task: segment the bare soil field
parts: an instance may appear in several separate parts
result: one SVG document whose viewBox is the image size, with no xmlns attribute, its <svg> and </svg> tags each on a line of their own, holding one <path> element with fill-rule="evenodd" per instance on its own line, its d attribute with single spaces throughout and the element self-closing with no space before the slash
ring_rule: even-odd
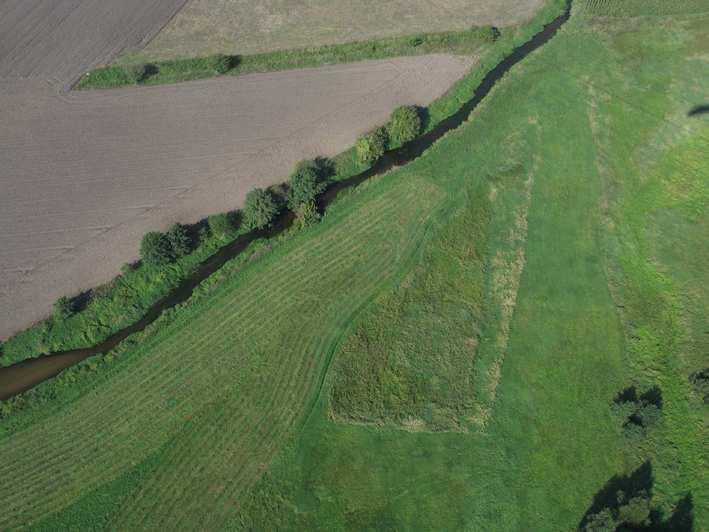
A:
<svg viewBox="0 0 709 532">
<path fill-rule="evenodd" d="M 0 82 L 0 220 L 4 229 L 0 237 L 0 308 L 6 310 L 0 323 L 0 337 L 8 336 L 47 315 L 55 299 L 103 283 L 117 274 L 122 263 L 137 259 L 139 240 L 148 230 L 163 230 L 176 221 L 191 223 L 209 214 L 237 208 L 248 190 L 283 181 L 298 160 L 319 155 L 331 156 L 351 146 L 358 135 L 384 120 L 397 104 L 426 104 L 438 97 L 473 65 L 472 59 L 437 55 L 355 63 L 304 70 L 211 79 L 174 85 L 87 92 L 57 92 L 49 83 L 33 79 Z"/>
<path fill-rule="evenodd" d="M 492 25 L 505 26 L 526 23 L 543 4 L 543 0 L 393 0 L 383 2 L 375 2 L 368 0 L 190 0 L 181 11 L 139 55 L 153 59 L 165 59 L 186 56 L 196 56 L 214 53 L 244 54 L 339 43 L 426 32 L 467 29 L 472 26 Z"/>
<path fill-rule="evenodd" d="M 140 0 L 98 1 L 66 0 L 3 0 L 0 4 L 0 78 L 33 77 L 56 80 L 64 85 L 69 84 L 90 68 L 109 60 L 126 48 L 142 47 L 171 19 L 184 4 L 186 0 L 162 0 L 155 2 Z"/>
</svg>

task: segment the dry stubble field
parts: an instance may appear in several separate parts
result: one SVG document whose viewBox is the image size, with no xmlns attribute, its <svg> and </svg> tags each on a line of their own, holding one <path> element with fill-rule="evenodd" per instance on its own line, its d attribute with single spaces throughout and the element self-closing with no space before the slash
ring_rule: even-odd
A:
<svg viewBox="0 0 709 532">
<path fill-rule="evenodd" d="M 470 27 L 487 25 L 506 26 L 524 23 L 532 17 L 543 4 L 543 0 L 397 0 L 382 2 L 362 0 L 191 0 L 184 8 L 143 51 L 146 57 L 157 59 L 204 55 L 217 52 L 236 54 L 254 53 L 327 44 L 333 44 L 418 33 L 466 29 Z"/>
</svg>

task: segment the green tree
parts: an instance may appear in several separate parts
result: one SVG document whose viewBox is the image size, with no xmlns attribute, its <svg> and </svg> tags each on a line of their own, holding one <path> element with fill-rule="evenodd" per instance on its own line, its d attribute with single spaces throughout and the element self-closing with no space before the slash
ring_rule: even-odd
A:
<svg viewBox="0 0 709 532">
<path fill-rule="evenodd" d="M 388 136 L 385 128 L 380 127 L 364 135 L 357 140 L 356 148 L 358 159 L 361 163 L 372 164 L 378 160 L 384 153 L 386 149 L 388 141 Z"/>
<path fill-rule="evenodd" d="M 170 242 L 166 234 L 158 232 L 148 232 L 143 238 L 141 242 L 140 251 L 141 259 L 146 263 L 152 265 L 160 265 L 170 263 L 174 258 L 174 256 Z"/>
<path fill-rule="evenodd" d="M 650 515 L 651 511 L 649 498 L 646 492 L 640 492 L 642 493 L 632 498 L 618 508 L 618 521 L 622 524 L 631 525 L 637 527 L 650 525 Z"/>
<path fill-rule="evenodd" d="M 249 192 L 246 197 L 243 212 L 245 226 L 250 229 L 258 229 L 263 228 L 269 225 L 278 213 L 278 207 L 271 194 L 266 190 L 258 188 Z"/>
<path fill-rule="evenodd" d="M 235 231 L 235 227 L 227 213 L 220 213 L 208 217 L 208 224 L 211 234 L 220 239 L 228 239 L 234 236 Z"/>
<path fill-rule="evenodd" d="M 232 60 L 230 56 L 222 54 L 217 54 L 208 58 L 209 65 L 215 72 L 219 74 L 223 74 L 230 70 L 232 64 Z"/>
<path fill-rule="evenodd" d="M 191 240 L 187 231 L 186 227 L 181 224 L 176 223 L 168 230 L 167 237 L 169 241 L 174 255 L 179 258 L 188 254 L 191 249 Z"/>
<path fill-rule="evenodd" d="M 592 516 L 591 516 L 583 528 L 584 532 L 616 532 L 617 524 L 610 509 L 605 508 Z"/>
<path fill-rule="evenodd" d="M 320 180 L 320 172 L 316 161 L 308 160 L 300 162 L 296 167 L 290 178 L 289 183 L 288 203 L 290 208 L 295 211 L 300 205 L 313 202 L 317 196 L 324 190 L 326 185 Z"/>
<path fill-rule="evenodd" d="M 151 70 L 151 66 L 147 64 L 143 63 L 127 65 L 123 68 L 129 81 L 135 84 L 139 84 L 149 77 Z"/>
<path fill-rule="evenodd" d="M 399 106 L 392 114 L 387 127 L 390 143 L 394 146 L 400 146 L 412 140 L 418 136 L 422 127 L 422 121 L 418 109 L 414 106 Z"/>
</svg>

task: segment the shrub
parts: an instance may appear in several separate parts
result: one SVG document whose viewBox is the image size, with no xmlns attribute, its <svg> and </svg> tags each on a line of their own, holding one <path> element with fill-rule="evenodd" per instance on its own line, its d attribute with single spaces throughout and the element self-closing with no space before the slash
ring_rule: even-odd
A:
<svg viewBox="0 0 709 532">
<path fill-rule="evenodd" d="M 158 232 L 149 232 L 143 237 L 140 248 L 140 256 L 145 263 L 153 265 L 159 265 L 171 262 L 174 258 L 174 256 L 170 242 L 166 234 Z"/>
<path fill-rule="evenodd" d="M 364 135 L 357 140 L 356 149 L 358 158 L 361 163 L 372 164 L 378 160 L 384 153 L 386 149 L 388 141 L 387 130 L 381 127 Z"/>
<path fill-rule="evenodd" d="M 220 213 L 208 217 L 208 224 L 211 234 L 220 239 L 227 239 L 233 237 L 235 232 L 235 228 L 228 214 L 229 213 Z"/>
<path fill-rule="evenodd" d="M 148 76 L 151 70 L 148 64 L 143 63 L 138 64 L 128 65 L 124 67 L 125 72 L 130 82 L 136 84 L 140 83 L 145 80 Z"/>
<path fill-rule="evenodd" d="M 422 127 L 422 122 L 419 111 L 415 106 L 399 106 L 392 114 L 387 127 L 389 139 L 392 145 L 398 146 L 410 141 L 418 136 Z"/>
<path fill-rule="evenodd" d="M 216 55 L 209 57 L 208 60 L 210 66 L 215 72 L 219 74 L 223 74 L 227 72 L 231 69 L 231 57 L 223 54 L 216 54 Z"/>
<path fill-rule="evenodd" d="M 53 306 L 53 316 L 55 320 L 60 321 L 65 319 L 71 316 L 74 311 L 74 307 L 72 302 L 68 297 L 63 296 L 56 300 Z"/>
<path fill-rule="evenodd" d="M 591 516 L 586 524 L 583 528 L 584 532 L 615 532 L 617 527 L 616 522 L 610 510 L 606 508 Z"/>
<path fill-rule="evenodd" d="M 638 395 L 635 387 L 630 387 L 622 391 L 615 399 L 612 408 L 616 416 L 623 421 L 623 430 L 626 435 L 632 437 L 642 437 L 646 435 L 648 430 L 654 427 L 660 423 L 662 418 L 662 398 L 660 389 L 656 387 L 650 388 L 641 395 Z"/>
<path fill-rule="evenodd" d="M 611 506 L 603 508 L 589 517 L 582 529 L 586 532 L 614 532 L 621 526 L 624 530 L 627 525 L 633 529 L 643 529 L 651 524 L 651 504 L 649 494 L 643 490 L 639 491 L 635 496 L 630 497 L 622 490 L 617 492 L 616 497 L 616 502 L 612 503 Z"/>
<path fill-rule="evenodd" d="M 310 203 L 314 201 L 318 194 L 324 190 L 325 184 L 321 182 L 319 169 L 316 161 L 306 161 L 299 162 L 290 178 L 289 185 L 288 203 L 291 209 L 296 210 L 300 205 Z"/>
<path fill-rule="evenodd" d="M 252 229 L 259 229 L 268 226 L 273 220 L 278 212 L 278 208 L 271 194 L 265 190 L 258 188 L 249 192 L 246 197 L 243 211 L 244 217 L 244 222 L 247 228 Z"/>
<path fill-rule="evenodd" d="M 302 229 L 318 223 L 320 221 L 321 217 L 314 202 L 309 202 L 305 203 L 301 203 L 296 210 L 296 225 L 298 229 Z"/>
<path fill-rule="evenodd" d="M 187 231 L 186 227 L 181 224 L 176 223 L 168 230 L 167 237 L 170 243 L 173 254 L 178 258 L 187 255 L 191 250 L 191 240 Z"/>
</svg>

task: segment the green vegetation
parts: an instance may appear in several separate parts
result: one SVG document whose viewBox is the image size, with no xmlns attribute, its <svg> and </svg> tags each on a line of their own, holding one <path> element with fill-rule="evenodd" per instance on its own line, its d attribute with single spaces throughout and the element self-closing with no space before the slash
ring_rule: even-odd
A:
<svg viewBox="0 0 709 532">
<path fill-rule="evenodd" d="M 186 227 L 182 224 L 176 223 L 171 226 L 167 234 L 168 241 L 175 257 L 180 258 L 190 253 L 192 247 L 192 243 Z"/>
<path fill-rule="evenodd" d="M 51 529 L 100 528 L 303 530 L 419 529 L 424 530 L 615 530 L 620 524 L 675 530 L 704 529 L 709 521 L 705 406 L 697 384 L 706 365 L 709 286 L 705 237 L 709 224 L 708 164 L 709 132 L 703 119 L 687 118 L 687 110 L 700 102 L 707 66 L 709 14 L 685 16 L 658 25 L 658 18 L 608 21 L 579 10 L 557 36 L 506 75 L 466 123 L 415 160 L 342 195 L 318 223 L 256 245 L 200 286 L 195 296 L 97 362 L 87 360 L 76 368 L 74 385 L 58 388 L 48 381 L 30 393 L 53 395 L 42 409 L 30 406 L 0 422 L 0 471 L 6 480 L 0 529 L 32 524 Z M 620 404 L 645 425 L 645 408 L 661 399 L 661 415 L 640 438 L 626 438 L 610 404 L 630 384 L 644 393 Z M 338 173 L 358 166 L 354 149 L 338 160 Z M 430 109 L 432 117 L 454 103 L 453 97 Z M 60 494 L 53 479 L 71 476 Z M 452 91 L 478 79 L 476 72 Z"/>
<path fill-rule="evenodd" d="M 211 234 L 218 239 L 224 241 L 229 240 L 235 236 L 236 230 L 235 225 L 229 214 L 230 213 L 220 213 L 209 216 L 207 220 L 208 227 Z"/>
<path fill-rule="evenodd" d="M 245 226 L 251 229 L 260 229 L 266 227 L 271 224 L 280 209 L 269 191 L 258 188 L 249 192 L 246 197 L 243 209 L 244 222 Z"/>
<path fill-rule="evenodd" d="M 356 147 L 357 155 L 358 159 L 361 164 L 369 165 L 373 164 L 382 157 L 388 146 L 388 137 L 386 128 L 380 127 L 362 136 L 357 140 Z"/>
<path fill-rule="evenodd" d="M 422 126 L 422 122 L 418 108 L 414 106 L 399 106 L 393 113 L 387 125 L 387 131 L 390 143 L 394 146 L 399 146 L 416 138 L 420 133 Z"/>
<path fill-rule="evenodd" d="M 71 300 L 67 297 L 63 296 L 56 301 L 53 306 L 53 317 L 55 321 L 61 321 L 66 319 L 71 316 L 74 311 L 74 306 Z"/>
<path fill-rule="evenodd" d="M 322 171 L 318 166 L 317 161 L 302 161 L 296 167 L 289 180 L 288 205 L 294 211 L 304 204 L 312 204 L 318 195 L 325 189 L 326 185 L 323 179 Z"/>
<path fill-rule="evenodd" d="M 167 235 L 159 232 L 150 232 L 145 234 L 141 242 L 140 249 L 141 259 L 148 264 L 157 266 L 166 264 L 172 261 L 175 257 L 170 240 Z"/>
<path fill-rule="evenodd" d="M 496 34 L 492 27 L 481 27 L 459 32 L 447 32 L 388 38 L 369 41 L 239 56 L 211 56 L 199 58 L 186 58 L 158 61 L 138 54 L 125 56 L 122 61 L 128 63 L 97 68 L 83 76 L 76 85 L 77 89 L 113 88 L 139 83 L 153 85 L 208 78 L 223 74 L 234 75 L 311 67 L 365 60 L 401 56 L 421 55 L 439 52 L 470 55 L 479 53 L 496 40 Z M 152 68 L 139 80 L 127 74 L 126 68 L 136 63 L 142 66 L 148 65 Z"/>
</svg>

